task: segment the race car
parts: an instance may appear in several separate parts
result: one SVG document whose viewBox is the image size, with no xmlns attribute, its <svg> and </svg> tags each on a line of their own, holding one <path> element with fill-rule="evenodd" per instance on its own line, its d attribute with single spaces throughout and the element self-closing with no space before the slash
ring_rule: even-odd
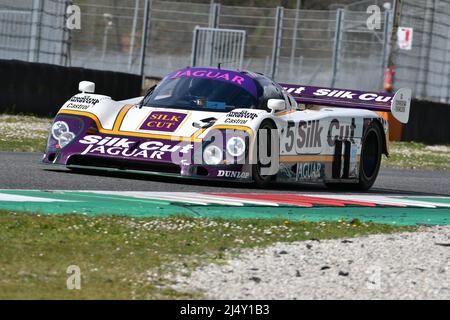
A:
<svg viewBox="0 0 450 320">
<path fill-rule="evenodd" d="M 170 73 L 157 85 L 151 88 L 145 96 L 122 101 L 114 101 L 111 97 L 95 93 L 95 84 L 86 80 L 79 83 L 79 92 L 62 106 L 54 120 L 43 159 L 43 163 L 63 165 L 71 169 L 99 169 L 217 180 L 248 182 L 264 187 L 274 182 L 301 183 L 324 183 L 329 187 L 343 187 L 367 190 L 372 186 L 378 175 L 382 154 L 388 155 L 388 123 L 378 112 L 390 112 L 403 124 L 409 119 L 411 89 L 401 89 L 394 94 L 276 83 L 261 73 L 216 68 L 188 67 Z"/>
</svg>

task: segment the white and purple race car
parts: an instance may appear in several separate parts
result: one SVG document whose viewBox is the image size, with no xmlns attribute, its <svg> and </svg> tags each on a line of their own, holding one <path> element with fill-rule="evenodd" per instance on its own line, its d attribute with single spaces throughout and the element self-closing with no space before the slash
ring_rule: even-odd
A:
<svg viewBox="0 0 450 320">
<path fill-rule="evenodd" d="M 95 93 L 95 83 L 84 81 L 79 84 L 80 93 L 74 96 L 62 106 L 54 120 L 43 159 L 43 163 L 64 165 L 71 169 L 90 168 L 219 180 L 253 182 L 259 186 L 265 186 L 274 181 L 293 183 L 320 182 L 330 187 L 349 187 L 367 191 L 372 186 L 378 174 L 382 154 L 388 155 L 388 123 L 377 112 L 391 112 L 395 118 L 404 123 L 408 122 L 411 97 L 411 89 L 399 89 L 396 94 L 365 92 L 350 90 L 275 83 L 264 75 L 252 72 L 197 67 L 178 70 L 168 75 L 144 96 L 123 101 L 114 101 L 111 97 Z"/>
</svg>

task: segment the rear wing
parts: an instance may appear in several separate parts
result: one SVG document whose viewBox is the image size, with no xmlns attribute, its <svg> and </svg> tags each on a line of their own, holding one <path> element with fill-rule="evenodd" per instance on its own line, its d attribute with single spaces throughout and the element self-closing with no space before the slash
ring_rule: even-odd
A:
<svg viewBox="0 0 450 320">
<path fill-rule="evenodd" d="M 311 104 L 347 108 L 355 108 L 383 112 L 391 112 L 396 119 L 403 123 L 407 123 L 409 118 L 411 99 L 411 89 L 407 88 L 399 89 L 395 94 L 368 92 L 345 89 L 292 85 L 293 84 L 280 84 L 285 90 L 293 96 L 298 103 L 305 104 Z"/>
</svg>

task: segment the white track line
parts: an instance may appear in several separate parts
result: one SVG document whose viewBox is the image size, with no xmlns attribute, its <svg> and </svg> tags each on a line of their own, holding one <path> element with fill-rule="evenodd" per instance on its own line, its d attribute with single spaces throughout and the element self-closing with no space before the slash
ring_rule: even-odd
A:
<svg viewBox="0 0 450 320">
<path fill-rule="evenodd" d="M 428 200 L 409 200 L 427 204 L 431 204 L 438 207 L 450 208 L 450 203 L 437 202 L 433 202 Z M 433 199 L 433 198 L 440 199 L 438 198 L 444 199 L 448 199 L 448 196 L 447 198 L 445 197 L 418 197 L 414 196 L 414 198 L 422 198 Z M 400 197 L 395 196 L 394 198 L 396 199 Z M 404 200 L 403 198 L 402 200 Z"/>
<path fill-rule="evenodd" d="M 47 198 L 33 197 L 20 195 L 4 194 L 0 193 L 0 201 L 7 202 L 58 202 L 78 202 L 76 201 L 63 200 Z"/>
</svg>

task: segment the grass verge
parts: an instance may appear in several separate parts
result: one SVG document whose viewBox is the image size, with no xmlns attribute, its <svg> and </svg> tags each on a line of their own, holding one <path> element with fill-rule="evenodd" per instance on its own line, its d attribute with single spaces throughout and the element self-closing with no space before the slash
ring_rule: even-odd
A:
<svg viewBox="0 0 450 320">
<path fill-rule="evenodd" d="M 0 151 L 9 151 L 44 152 L 48 134 L 52 120 L 48 118 L 41 118 L 30 116 L 22 116 L 0 115 Z M 428 146 L 420 143 L 408 142 L 394 142 L 390 144 L 390 155 L 389 159 L 383 158 L 382 164 L 384 167 L 410 169 L 435 170 L 450 171 L 450 146 Z"/>
<path fill-rule="evenodd" d="M 414 228 L 345 221 L 320 223 L 273 220 L 229 220 L 177 217 L 161 219 L 147 218 L 140 219 L 115 216 L 88 217 L 81 215 L 71 215 L 51 216 L 0 211 L 0 299 L 158 299 L 201 298 L 200 294 L 178 292 L 170 288 L 172 275 L 176 272 L 186 274 L 199 265 L 210 262 L 223 262 L 225 257 L 238 253 L 240 249 L 269 245 L 276 242 L 287 242 L 312 239 L 344 238 L 377 233 L 389 233 L 416 230 Z M 78 265 L 81 271 L 81 290 L 68 290 L 66 284 L 68 276 L 66 272 L 69 265 Z"/>
<path fill-rule="evenodd" d="M 32 116 L 16 115 L 0 115 L 0 151 L 27 152 L 44 152 L 52 120 L 48 118 L 40 118 Z"/>
<path fill-rule="evenodd" d="M 383 166 L 392 168 L 411 169 L 431 170 L 450 171 L 450 146 L 428 146 L 422 143 L 410 142 L 394 142 L 396 143 L 391 143 L 390 154 L 389 158 L 384 158 L 382 162 Z"/>
</svg>

